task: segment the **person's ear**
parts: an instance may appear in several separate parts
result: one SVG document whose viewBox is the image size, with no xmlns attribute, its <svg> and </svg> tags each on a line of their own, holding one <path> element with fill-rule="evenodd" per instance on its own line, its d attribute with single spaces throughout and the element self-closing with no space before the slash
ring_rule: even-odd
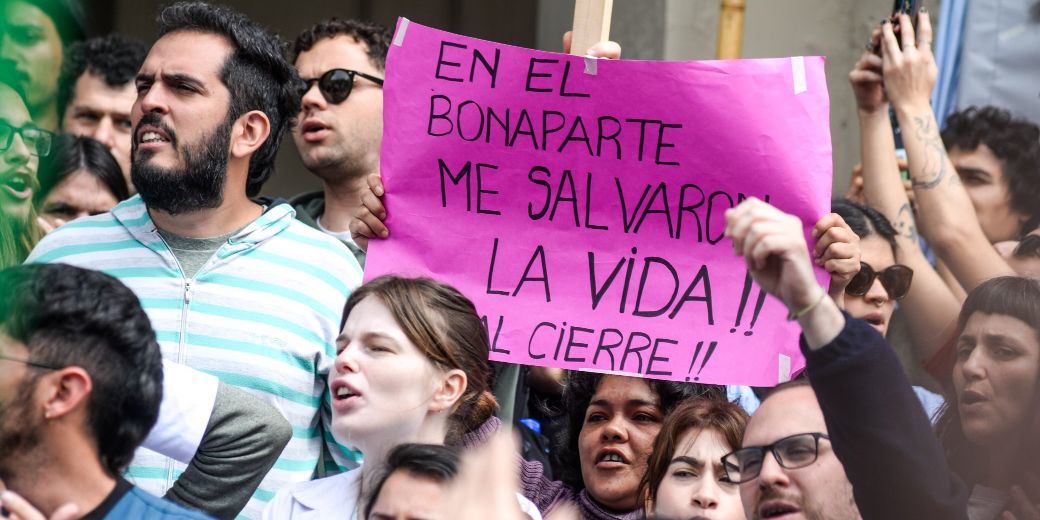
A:
<svg viewBox="0 0 1040 520">
<path fill-rule="evenodd" d="M 232 127 L 231 136 L 230 155 L 234 158 L 245 158 L 256 152 L 266 141 L 271 131 L 271 124 L 266 114 L 257 110 L 246 113 L 237 119 Z"/>
<path fill-rule="evenodd" d="M 447 410 L 450 411 L 454 409 L 467 389 L 468 382 L 467 377 L 464 371 L 457 369 L 453 369 L 444 373 L 431 399 L 430 407 L 430 411 L 438 412 Z"/>
<path fill-rule="evenodd" d="M 64 368 L 40 380 L 44 386 L 43 412 L 45 420 L 53 420 L 62 418 L 75 411 L 85 406 L 92 390 L 92 380 L 88 373 L 82 368 L 73 366 Z"/>
</svg>

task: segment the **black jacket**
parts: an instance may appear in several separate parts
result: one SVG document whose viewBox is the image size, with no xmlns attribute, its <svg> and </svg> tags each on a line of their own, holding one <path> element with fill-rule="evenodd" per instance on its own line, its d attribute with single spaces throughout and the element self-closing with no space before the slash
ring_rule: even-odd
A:
<svg viewBox="0 0 1040 520">
<path fill-rule="evenodd" d="M 921 405 L 896 355 L 881 335 L 868 323 L 846 316 L 846 324 L 837 338 L 819 350 L 809 351 L 803 337 L 801 347 L 807 361 L 807 373 L 823 412 L 833 447 L 853 487 L 856 502 L 864 520 L 967 520 L 968 493 L 964 484 L 947 466 L 943 450 Z"/>
</svg>

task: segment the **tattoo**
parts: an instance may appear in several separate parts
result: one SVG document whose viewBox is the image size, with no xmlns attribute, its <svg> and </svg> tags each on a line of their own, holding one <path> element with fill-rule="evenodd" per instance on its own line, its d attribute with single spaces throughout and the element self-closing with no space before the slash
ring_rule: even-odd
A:
<svg viewBox="0 0 1040 520">
<path fill-rule="evenodd" d="M 925 149 L 924 166 L 921 171 L 923 179 L 912 176 L 912 184 L 913 188 L 934 189 L 947 176 L 947 154 L 937 127 L 932 125 L 932 120 L 919 117 L 914 117 L 914 123 L 916 128 L 914 133 L 916 138 L 924 143 Z"/>
<path fill-rule="evenodd" d="M 919 236 L 916 225 L 911 204 L 908 202 L 902 205 L 899 209 L 895 220 L 893 224 L 898 234 L 915 243 L 919 240 Z"/>
</svg>

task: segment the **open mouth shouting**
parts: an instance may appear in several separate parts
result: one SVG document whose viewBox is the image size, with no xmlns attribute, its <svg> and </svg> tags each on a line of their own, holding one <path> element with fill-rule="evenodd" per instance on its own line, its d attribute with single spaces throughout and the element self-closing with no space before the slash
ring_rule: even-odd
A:
<svg viewBox="0 0 1040 520">
<path fill-rule="evenodd" d="M 300 126 L 301 134 L 305 142 L 312 143 L 316 143 L 322 141 L 331 134 L 330 127 L 318 118 L 311 117 L 304 120 Z"/>
<path fill-rule="evenodd" d="M 336 380 L 331 383 L 330 388 L 332 395 L 333 401 L 332 405 L 334 410 L 340 413 L 344 413 L 350 411 L 356 404 L 360 398 L 361 394 L 358 390 L 352 387 L 342 380 Z"/>
<path fill-rule="evenodd" d="M 138 129 L 135 135 L 135 142 L 137 149 L 141 150 L 148 149 L 156 149 L 171 143 L 172 140 L 168 132 L 162 128 L 152 125 L 141 125 Z"/>
<path fill-rule="evenodd" d="M 599 469 L 614 469 L 626 467 L 631 464 L 621 451 L 615 449 L 607 448 L 598 453 L 595 459 L 595 467 Z"/>
<path fill-rule="evenodd" d="M 8 173 L 0 177 L 0 185 L 3 191 L 12 198 L 19 201 L 27 201 L 32 198 L 34 191 L 37 187 L 37 180 L 29 171 L 23 170 Z"/>
<path fill-rule="evenodd" d="M 801 510 L 797 506 L 790 502 L 782 500 L 770 500 L 760 505 L 758 509 L 758 518 L 765 519 L 774 519 L 791 520 L 801 517 Z"/>
<path fill-rule="evenodd" d="M 962 393 L 960 397 L 959 403 L 962 413 L 969 414 L 979 411 L 989 400 L 985 394 L 979 391 L 972 389 L 965 389 Z"/>
<path fill-rule="evenodd" d="M 872 325 L 876 329 L 883 334 L 885 333 L 887 326 L 883 313 L 876 311 L 862 317 L 862 319 Z"/>
</svg>

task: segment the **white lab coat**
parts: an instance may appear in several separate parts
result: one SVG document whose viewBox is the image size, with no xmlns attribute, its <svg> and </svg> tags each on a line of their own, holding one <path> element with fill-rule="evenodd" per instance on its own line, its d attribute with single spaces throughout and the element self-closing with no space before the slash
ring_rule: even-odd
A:
<svg viewBox="0 0 1040 520">
<path fill-rule="evenodd" d="M 263 512 L 262 520 L 361 520 L 364 512 L 358 511 L 358 497 L 361 472 L 360 468 L 334 476 L 298 484 L 277 493 Z M 517 497 L 522 511 L 533 520 L 542 520 L 542 516 L 535 505 L 517 492 Z"/>
<path fill-rule="evenodd" d="M 269 502 L 262 515 L 262 520 L 352 520 L 361 518 L 363 514 L 357 511 L 360 487 L 361 469 L 359 468 L 337 475 L 307 482 L 299 483 L 278 492 L 274 498 Z"/>
</svg>

